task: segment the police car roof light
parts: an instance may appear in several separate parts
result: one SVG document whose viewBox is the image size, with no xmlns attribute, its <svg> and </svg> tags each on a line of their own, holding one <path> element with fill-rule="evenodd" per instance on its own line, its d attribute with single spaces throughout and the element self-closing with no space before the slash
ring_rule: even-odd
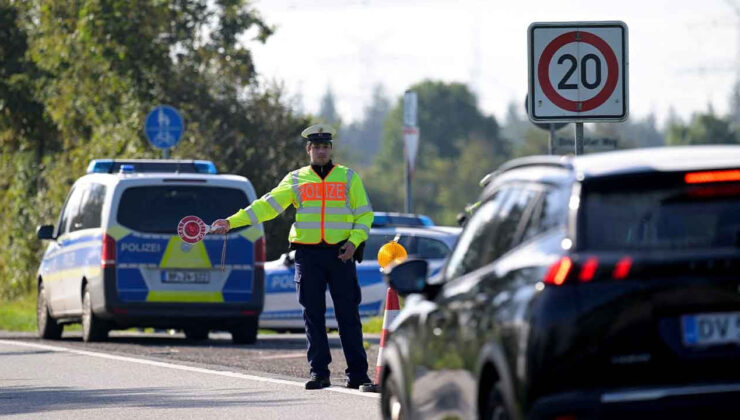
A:
<svg viewBox="0 0 740 420">
<path fill-rule="evenodd" d="M 134 165 L 128 164 L 124 164 L 120 166 L 120 168 L 119 173 L 124 174 L 128 174 L 133 173 L 135 172 L 135 168 Z"/>
<path fill-rule="evenodd" d="M 96 160 L 91 160 L 87 168 L 87 173 L 109 173 L 114 163 L 112 159 L 94 159 Z"/>
<path fill-rule="evenodd" d="M 117 172 L 122 173 L 144 172 L 155 173 L 188 173 L 217 174 L 218 172 L 214 163 L 206 160 L 179 160 L 157 159 L 96 159 L 91 160 L 87 168 L 87 173 L 105 173 L 112 174 Z M 130 167 L 132 169 L 125 169 L 124 166 Z"/>
<path fill-rule="evenodd" d="M 212 161 L 196 160 L 193 163 L 198 173 L 217 174 L 217 170 L 215 165 Z"/>
</svg>

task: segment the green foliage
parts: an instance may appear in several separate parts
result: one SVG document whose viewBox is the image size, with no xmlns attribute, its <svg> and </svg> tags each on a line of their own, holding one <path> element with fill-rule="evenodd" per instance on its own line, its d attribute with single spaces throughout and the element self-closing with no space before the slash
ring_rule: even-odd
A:
<svg viewBox="0 0 740 420">
<path fill-rule="evenodd" d="M 368 334 L 378 334 L 382 332 L 383 321 L 383 317 L 371 317 L 362 323 L 362 327 L 363 333 Z"/>
<path fill-rule="evenodd" d="M 259 194 L 267 191 L 287 172 L 306 160 L 297 136 L 308 121 L 295 115 L 286 105 L 281 88 L 256 84 L 256 69 L 249 50 L 239 40 L 246 34 L 255 34 L 253 41 L 265 42 L 274 31 L 245 0 L 180 0 L 169 2 L 157 0 L 83 0 L 72 2 L 37 0 L 22 2 L 0 0 L 0 207 L 0 246 L 4 250 L 0 265 L 0 297 L 9 298 L 33 292 L 42 243 L 35 238 L 34 226 L 54 222 L 71 184 L 82 174 L 91 158 L 152 158 L 160 154 L 147 143 L 142 130 L 144 115 L 160 102 L 172 105 L 183 111 L 188 130 L 172 157 L 213 159 L 222 172 L 233 172 L 251 178 Z M 286 242 L 288 223 L 287 217 L 268 226 L 268 244 Z M 274 257 L 284 248 L 268 246 L 268 257 Z"/>
<path fill-rule="evenodd" d="M 417 92 L 418 100 L 419 148 L 412 188 L 415 212 L 427 214 L 439 224 L 455 224 L 455 215 L 464 208 L 465 204 L 474 201 L 480 192 L 478 181 L 487 173 L 499 166 L 509 155 L 507 143 L 499 136 L 497 123 L 493 117 L 483 115 L 477 108 L 475 97 L 464 84 L 424 81 L 409 88 Z M 373 166 L 364 174 L 369 195 L 376 210 L 398 211 L 403 209 L 405 200 L 404 157 L 402 134 L 402 98 L 399 98 L 387 117 L 382 140 L 382 148 Z"/>
<path fill-rule="evenodd" d="M 694 115 L 690 124 L 686 126 L 680 122 L 675 122 L 668 127 L 666 138 L 666 144 L 672 145 L 713 144 L 736 144 L 740 143 L 740 134 L 732 128 L 730 121 L 716 116 L 712 112 L 708 113 Z"/>
<path fill-rule="evenodd" d="M 347 126 L 340 127 L 339 138 L 341 145 L 337 150 L 338 160 L 342 162 L 353 162 L 352 165 L 369 166 L 380 149 L 380 143 L 385 122 L 391 105 L 385 94 L 381 85 L 376 85 L 373 90 L 371 103 L 365 107 L 363 119 L 352 123 Z"/>
<path fill-rule="evenodd" d="M 36 331 L 36 302 L 35 295 L 30 293 L 14 301 L 0 301 L 0 330 L 13 331 Z"/>
</svg>

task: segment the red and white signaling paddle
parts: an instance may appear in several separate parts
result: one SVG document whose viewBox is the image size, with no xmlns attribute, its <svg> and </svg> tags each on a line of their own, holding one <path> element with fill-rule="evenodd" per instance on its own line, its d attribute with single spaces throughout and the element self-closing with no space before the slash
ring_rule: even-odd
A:
<svg viewBox="0 0 740 420">
<path fill-rule="evenodd" d="M 181 219 L 177 228 L 178 235 L 184 243 L 191 244 L 191 245 L 199 242 L 211 231 L 212 227 L 206 224 L 203 220 L 198 217 L 193 215 L 189 215 Z M 225 260 L 226 252 L 227 236 L 225 233 L 221 259 L 221 271 L 225 271 Z"/>
</svg>

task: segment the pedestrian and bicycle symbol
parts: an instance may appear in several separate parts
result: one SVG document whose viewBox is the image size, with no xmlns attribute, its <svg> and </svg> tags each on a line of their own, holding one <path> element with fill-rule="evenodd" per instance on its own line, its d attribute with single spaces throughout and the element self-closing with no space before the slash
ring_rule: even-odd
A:
<svg viewBox="0 0 740 420">
<path fill-rule="evenodd" d="M 160 149 L 169 149 L 174 147 L 179 141 L 184 131 L 184 122 L 178 111 L 173 107 L 166 105 L 161 105 L 154 108 L 148 115 L 145 122 L 145 133 L 151 144 Z"/>
<path fill-rule="evenodd" d="M 531 120 L 537 122 L 574 121 L 622 121 L 628 117 L 628 91 L 627 26 L 622 22 L 566 22 L 562 23 L 533 23 L 529 28 L 528 34 L 529 56 L 529 96 L 528 113 Z"/>
</svg>

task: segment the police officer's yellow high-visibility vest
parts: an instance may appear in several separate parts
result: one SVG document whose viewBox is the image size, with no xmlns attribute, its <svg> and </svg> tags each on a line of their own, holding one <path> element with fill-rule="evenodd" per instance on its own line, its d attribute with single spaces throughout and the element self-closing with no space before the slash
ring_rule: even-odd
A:
<svg viewBox="0 0 740 420">
<path fill-rule="evenodd" d="M 291 205 L 296 207 L 296 221 L 290 230 L 289 241 L 293 243 L 306 244 L 317 244 L 323 242 L 333 244 L 349 239 L 356 247 L 367 238 L 373 219 L 372 209 L 360 177 L 351 169 L 341 165 L 335 165 L 324 180 L 309 166 L 298 169 L 285 176 L 278 186 L 246 208 L 227 218 L 232 228 L 263 222 L 274 218 Z"/>
</svg>

